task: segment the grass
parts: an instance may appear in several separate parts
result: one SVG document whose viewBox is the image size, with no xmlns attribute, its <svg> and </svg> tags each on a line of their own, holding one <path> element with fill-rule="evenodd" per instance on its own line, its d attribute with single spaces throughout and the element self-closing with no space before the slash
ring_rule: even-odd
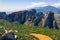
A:
<svg viewBox="0 0 60 40">
<path fill-rule="evenodd" d="M 33 36 L 29 35 L 30 33 L 34 33 L 43 34 L 49 36 L 54 40 L 60 40 L 60 28 L 59 30 L 50 29 L 44 28 L 42 26 L 40 22 L 38 26 L 34 26 L 32 23 L 30 27 L 30 25 L 27 26 L 23 24 L 24 25 L 17 23 L 19 22 L 9 22 L 5 20 L 0 20 L 0 25 L 5 27 L 8 31 L 10 29 L 14 30 L 18 30 L 18 33 L 14 32 L 16 36 L 17 34 L 18 38 L 17 40 L 39 40 Z M 3 27 L 1 30 L 0 28 L 0 32 L 4 32 L 4 31 Z M 59 29 L 60 27 L 60 25 L 58 23 Z M 1 38 L 1 37 L 0 36 L 0 38 Z"/>
</svg>

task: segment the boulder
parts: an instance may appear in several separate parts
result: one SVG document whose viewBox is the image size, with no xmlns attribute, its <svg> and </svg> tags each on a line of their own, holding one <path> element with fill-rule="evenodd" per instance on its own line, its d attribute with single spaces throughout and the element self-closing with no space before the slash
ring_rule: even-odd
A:
<svg viewBox="0 0 60 40">
<path fill-rule="evenodd" d="M 6 31 L 2 36 L 2 40 L 16 40 L 15 37 L 14 32 L 11 30 L 6 30 Z"/>
</svg>

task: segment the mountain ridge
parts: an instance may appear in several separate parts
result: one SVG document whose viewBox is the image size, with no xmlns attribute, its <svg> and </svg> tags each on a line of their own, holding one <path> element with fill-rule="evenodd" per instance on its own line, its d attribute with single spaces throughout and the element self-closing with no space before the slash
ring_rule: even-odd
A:
<svg viewBox="0 0 60 40">
<path fill-rule="evenodd" d="M 53 6 L 47 5 L 49 6 L 41 7 L 35 7 L 32 9 L 36 9 L 38 13 L 40 10 L 41 12 L 46 13 L 47 11 L 51 11 L 55 13 L 59 13 L 58 14 L 60 13 L 60 9 Z"/>
</svg>

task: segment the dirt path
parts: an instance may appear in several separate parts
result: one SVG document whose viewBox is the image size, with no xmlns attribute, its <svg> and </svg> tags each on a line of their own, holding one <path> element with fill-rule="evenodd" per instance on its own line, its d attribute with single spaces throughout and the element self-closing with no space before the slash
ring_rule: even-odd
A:
<svg viewBox="0 0 60 40">
<path fill-rule="evenodd" d="M 53 40 L 51 38 L 45 35 L 39 34 L 31 33 L 30 35 L 34 36 L 40 40 Z"/>
</svg>

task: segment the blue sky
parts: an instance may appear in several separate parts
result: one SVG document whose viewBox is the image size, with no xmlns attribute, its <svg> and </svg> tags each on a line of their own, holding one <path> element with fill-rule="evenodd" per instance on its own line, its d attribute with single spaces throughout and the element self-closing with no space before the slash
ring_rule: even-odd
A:
<svg viewBox="0 0 60 40">
<path fill-rule="evenodd" d="M 0 0 L 0 11 L 10 11 L 23 10 L 28 8 L 37 7 L 43 7 L 49 5 L 55 6 L 56 7 L 60 7 L 60 0 Z"/>
</svg>

